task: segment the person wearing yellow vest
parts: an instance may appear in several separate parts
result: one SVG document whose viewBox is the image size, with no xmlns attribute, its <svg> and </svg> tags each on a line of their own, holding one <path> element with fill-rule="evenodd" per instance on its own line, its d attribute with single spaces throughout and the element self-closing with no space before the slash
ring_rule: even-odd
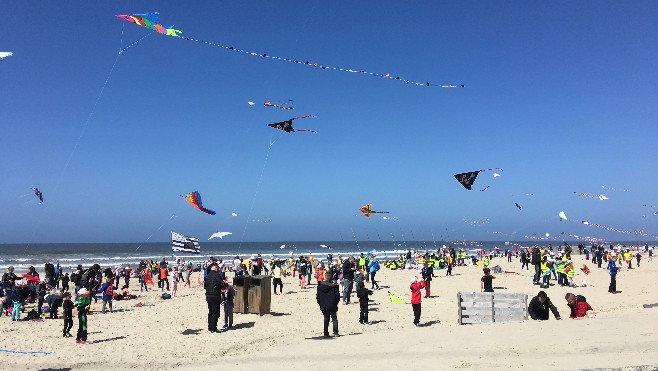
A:
<svg viewBox="0 0 658 371">
<path fill-rule="evenodd" d="M 542 277 L 542 282 L 540 286 L 542 288 L 547 288 L 550 286 L 549 281 L 550 283 L 550 278 L 551 266 L 549 266 L 549 263 L 546 256 L 543 256 L 540 264 Z"/>
<path fill-rule="evenodd" d="M 573 287 L 573 279 L 575 275 L 575 270 L 573 264 L 571 260 L 567 260 L 567 264 L 564 270 L 565 270 L 568 280 L 568 285 L 571 287 Z"/>
<path fill-rule="evenodd" d="M 557 264 L 556 271 L 558 275 L 558 284 L 561 286 L 566 286 L 568 285 L 567 280 L 565 269 L 567 265 L 566 260 L 563 260 L 558 263 Z"/>
<path fill-rule="evenodd" d="M 361 253 L 358 259 L 358 269 L 360 270 L 365 269 L 366 263 L 366 258 L 363 253 Z"/>
<path fill-rule="evenodd" d="M 483 259 L 483 264 L 484 268 L 487 268 L 488 264 L 489 266 L 490 260 L 490 259 L 488 255 L 485 255 Z"/>
<path fill-rule="evenodd" d="M 629 252 L 631 251 L 627 249 L 625 253 L 624 251 L 623 257 L 624 255 L 624 260 L 627 264 L 628 265 L 628 269 L 632 269 L 632 254 Z"/>
</svg>

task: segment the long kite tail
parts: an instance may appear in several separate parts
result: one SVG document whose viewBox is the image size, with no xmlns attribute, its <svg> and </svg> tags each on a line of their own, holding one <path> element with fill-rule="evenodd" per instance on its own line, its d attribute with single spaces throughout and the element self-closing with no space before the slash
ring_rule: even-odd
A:
<svg viewBox="0 0 658 371">
<path fill-rule="evenodd" d="M 309 132 L 315 134 L 317 133 L 317 131 L 308 129 L 296 129 L 295 132 Z"/>
<path fill-rule="evenodd" d="M 503 169 L 498 167 L 494 167 L 496 168 L 492 168 L 477 170 L 480 171 L 484 171 L 499 170 L 503 171 Z"/>
<path fill-rule="evenodd" d="M 293 107 L 280 105 L 271 103 L 272 102 L 265 102 L 264 105 L 268 107 L 272 107 L 289 110 L 294 110 L 295 108 Z"/>
<path fill-rule="evenodd" d="M 299 116 L 291 118 L 290 120 L 294 120 L 307 118 L 316 117 L 313 115 L 307 115 L 303 116 Z"/>
</svg>

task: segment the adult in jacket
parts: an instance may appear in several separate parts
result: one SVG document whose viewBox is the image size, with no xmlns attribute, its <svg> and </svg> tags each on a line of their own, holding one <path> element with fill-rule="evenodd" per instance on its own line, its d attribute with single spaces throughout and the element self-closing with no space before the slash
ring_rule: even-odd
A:
<svg viewBox="0 0 658 371">
<path fill-rule="evenodd" d="M 557 309 L 553 304 L 550 299 L 547 295 L 545 291 L 539 291 L 537 296 L 534 297 L 530 302 L 528 308 L 528 312 L 530 316 L 533 320 L 549 320 L 549 310 L 551 311 L 557 320 L 562 319 Z"/>
<path fill-rule="evenodd" d="M 221 292 L 225 284 L 220 278 L 218 274 L 218 266 L 216 263 L 212 263 L 209 267 L 208 273 L 205 279 L 204 285 L 206 297 L 206 301 L 208 306 L 208 332 L 213 333 L 218 333 L 219 331 L 217 325 L 220 314 Z"/>
<path fill-rule="evenodd" d="M 324 282 L 323 282 L 317 286 L 316 300 L 324 317 L 324 337 L 329 337 L 329 319 L 331 318 L 333 326 L 333 336 L 339 336 L 338 322 L 337 318 L 338 304 L 340 301 L 340 292 L 337 284 L 331 282 L 330 277 L 326 277 Z"/>
</svg>

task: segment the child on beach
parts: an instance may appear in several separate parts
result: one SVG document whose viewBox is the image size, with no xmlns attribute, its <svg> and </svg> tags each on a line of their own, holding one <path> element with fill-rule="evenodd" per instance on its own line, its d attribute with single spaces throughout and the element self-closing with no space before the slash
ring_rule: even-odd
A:
<svg viewBox="0 0 658 371">
<path fill-rule="evenodd" d="M 233 289 L 233 285 L 229 282 L 225 293 L 224 294 L 224 322 L 223 329 L 232 329 L 233 323 L 233 314 L 234 304 L 235 290 Z"/>
<path fill-rule="evenodd" d="M 610 276 L 610 283 L 608 292 L 611 293 L 615 294 L 617 293 L 616 286 L 616 276 L 619 269 L 616 265 L 614 260 L 612 258 L 608 263 L 608 268 Z"/>
<path fill-rule="evenodd" d="M 146 281 L 146 269 L 141 269 L 143 270 L 139 271 L 138 276 L 140 284 L 140 292 L 145 291 L 149 292 L 148 291 L 148 287 Z"/>
<path fill-rule="evenodd" d="M 283 294 L 283 290 L 282 275 L 283 271 L 281 267 L 281 263 L 280 262 L 276 262 L 275 267 L 272 271 L 273 275 L 273 280 L 274 294 L 277 295 L 277 286 L 280 287 L 280 293 Z"/>
<path fill-rule="evenodd" d="M 65 292 L 63 298 L 63 314 L 64 320 L 63 337 L 72 337 L 70 331 L 73 325 L 73 309 L 74 305 L 71 299 L 71 292 Z"/>
<path fill-rule="evenodd" d="M 372 295 L 374 293 L 370 290 L 366 289 L 363 280 L 357 284 L 357 296 L 359 300 L 360 308 L 360 312 L 359 323 L 365 325 L 369 325 L 373 324 L 368 320 L 368 305 L 369 295 Z"/>
<path fill-rule="evenodd" d="M 113 310 L 112 306 L 114 297 L 114 292 L 117 288 L 112 284 L 113 278 L 107 277 L 104 282 L 100 288 L 99 292 L 102 292 L 102 313 L 106 313 L 106 305 L 109 304 L 109 309 L 111 313 Z"/>
<path fill-rule="evenodd" d="M 421 314 L 421 289 L 425 287 L 425 281 L 418 281 L 418 277 L 411 277 L 411 282 L 410 289 L 412 293 L 411 298 L 411 302 L 413 310 L 414 316 L 414 322 L 413 322 L 416 327 L 419 327 L 420 320 Z"/>
<path fill-rule="evenodd" d="M 61 277 L 62 291 L 69 291 L 69 284 L 70 280 L 69 273 L 66 273 L 65 275 Z"/>
<path fill-rule="evenodd" d="M 172 284 L 171 296 L 174 297 L 176 296 L 178 280 L 178 268 L 176 267 L 174 267 L 172 271 L 170 271 L 171 276 Z"/>
<path fill-rule="evenodd" d="M 495 276 L 490 275 L 490 268 L 485 268 L 483 269 L 484 275 L 481 279 L 481 291 L 484 292 L 494 292 L 492 285 L 493 279 L 495 279 Z"/>
<path fill-rule="evenodd" d="M 81 288 L 78 292 L 78 300 L 77 305 L 79 326 L 76 339 L 76 343 L 81 344 L 87 344 L 87 313 L 90 308 L 90 301 L 89 296 L 90 292 L 85 288 Z"/>
</svg>

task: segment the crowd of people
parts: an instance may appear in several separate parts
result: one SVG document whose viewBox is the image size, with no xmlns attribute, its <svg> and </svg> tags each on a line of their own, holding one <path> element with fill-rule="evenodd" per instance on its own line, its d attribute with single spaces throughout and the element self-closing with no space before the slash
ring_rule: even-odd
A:
<svg viewBox="0 0 658 371">
<path fill-rule="evenodd" d="M 359 304 L 359 323 L 370 326 L 368 305 L 369 297 L 381 287 L 375 277 L 382 266 L 391 270 L 416 269 L 420 271 L 419 276 L 413 276 L 409 285 L 414 325 L 420 324 L 422 298 L 431 298 L 431 283 L 437 269 L 445 269 L 446 275 L 451 276 L 453 267 L 475 265 L 482 267 L 483 275 L 480 280 L 480 291 L 494 292 L 492 271 L 501 267 L 490 267 L 492 259 L 519 259 L 522 270 L 534 266 L 533 283 L 543 289 L 529 302 L 528 311 L 532 319 L 547 320 L 551 311 L 557 320 L 562 318 L 544 290 L 550 288 L 553 277 L 560 286 L 579 287 L 574 281 L 575 268 L 571 258 L 572 248 L 566 244 L 555 249 L 551 246 L 490 251 L 477 250 L 475 254 L 468 256 L 465 250 L 445 247 L 433 252 L 407 252 L 395 259 L 380 263 L 374 252 L 344 258 L 340 255 L 327 254 L 326 259 L 319 259 L 311 255 L 278 259 L 263 259 L 260 254 L 244 259 L 238 256 L 227 264 L 213 257 L 195 267 L 181 258 L 170 264 L 164 257 L 160 262 L 140 261 L 134 269 L 129 265 L 101 268 L 97 263 L 85 269 L 80 265 L 70 272 L 63 272 L 62 266 L 46 263 L 43 278 L 33 266 L 19 278 L 9 266 L 0 283 L 0 315 L 10 316 L 13 321 L 39 319 L 47 312 L 47 319 L 58 319 L 62 307 L 64 322 L 62 337 L 71 337 L 74 309 L 78 318 L 77 343 L 87 342 L 87 315 L 92 303 L 102 302 L 101 313 L 114 312 L 113 302 L 117 300 L 130 300 L 137 297 L 131 291 L 131 280 L 138 279 L 140 292 L 152 290 L 155 278 L 164 300 L 176 296 L 178 283 L 183 281 L 183 286 L 191 286 L 191 276 L 194 271 L 200 271 L 198 283 L 204 287 L 208 310 L 208 332 L 219 333 L 220 308 L 224 307 L 223 330 L 232 329 L 235 291 L 226 273 L 232 272 L 233 277 L 271 275 L 275 295 L 284 295 L 283 277 L 294 277 L 300 289 L 305 290 L 316 284 L 316 300 L 324 317 L 324 336 L 329 336 L 329 323 L 333 321 L 333 335 L 339 336 L 337 315 L 339 304 L 349 305 L 355 293 Z M 633 264 L 639 267 L 644 252 L 652 260 L 652 246 L 631 249 L 623 246 L 592 246 L 590 250 L 579 244 L 578 251 L 603 270 L 602 262 L 606 262 L 610 277 L 609 293 L 617 293 L 616 277 L 620 268 L 632 269 Z M 591 308 L 582 295 L 567 294 L 565 298 L 571 310 L 570 318 L 582 318 Z M 589 270 L 585 265 L 580 269 L 587 274 Z M 31 310 L 26 309 L 35 304 Z"/>
</svg>

